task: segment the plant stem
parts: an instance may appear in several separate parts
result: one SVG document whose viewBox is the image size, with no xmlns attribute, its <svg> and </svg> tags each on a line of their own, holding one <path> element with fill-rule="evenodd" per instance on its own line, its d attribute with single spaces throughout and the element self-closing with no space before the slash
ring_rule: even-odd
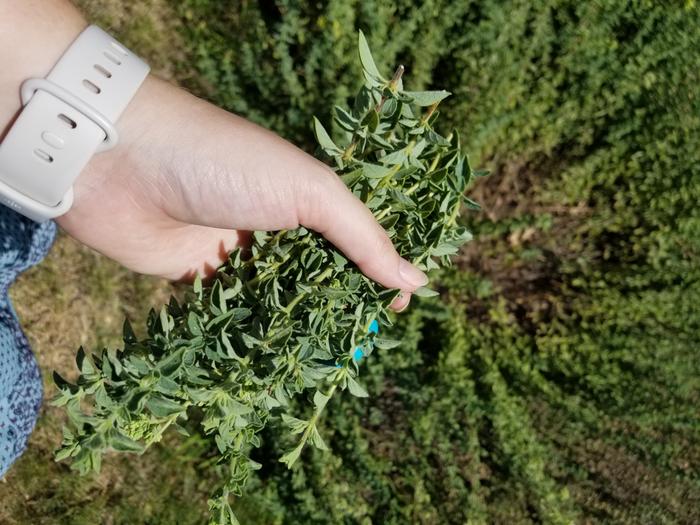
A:
<svg viewBox="0 0 700 525">
<path fill-rule="evenodd" d="M 284 310 L 288 315 L 292 311 L 295 306 L 305 297 L 307 292 L 302 292 L 293 298 Z M 334 267 L 329 267 L 316 278 L 312 281 L 317 285 L 334 272 Z"/>
</svg>

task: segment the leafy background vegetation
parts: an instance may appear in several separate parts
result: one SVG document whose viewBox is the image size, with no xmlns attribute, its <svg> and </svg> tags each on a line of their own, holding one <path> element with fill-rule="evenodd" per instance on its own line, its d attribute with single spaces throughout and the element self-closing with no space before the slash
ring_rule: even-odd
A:
<svg viewBox="0 0 700 525">
<path fill-rule="evenodd" d="M 322 426 L 331 452 L 306 451 L 300 466 L 290 471 L 274 461 L 288 445 L 269 428 L 257 457 L 265 465 L 236 509 L 243 523 L 700 523 L 700 228 L 700 8 L 693 2 L 607 1 L 599 2 L 491 0 L 392 2 L 384 0 L 317 3 L 141 0 L 79 1 L 87 14 L 145 55 L 160 73 L 229 110 L 241 113 L 311 150 L 311 116 L 328 117 L 333 104 L 342 104 L 357 87 L 356 28 L 363 28 L 384 70 L 400 63 L 407 65 L 406 83 L 412 88 L 447 88 L 456 94 L 442 106 L 442 119 L 460 130 L 473 164 L 493 172 L 471 190 L 485 211 L 467 216 L 477 238 L 458 257 L 454 268 L 440 276 L 441 300 L 416 301 L 409 313 L 400 317 L 395 331 L 406 341 L 401 348 L 372 354 L 363 372 L 370 399 L 343 398 L 330 406 Z M 144 457 L 110 457 L 100 476 L 82 479 L 52 461 L 51 453 L 60 440 L 58 411 L 46 407 L 27 453 L 0 486 L 0 523 L 17 524 L 194 524 L 203 521 L 213 473 L 199 460 L 201 442 L 171 437 Z M 74 378 L 71 358 L 77 345 L 117 344 L 124 314 L 137 321 L 173 291 L 163 282 L 130 274 L 63 237 L 46 262 L 23 278 L 12 293 L 47 379 L 52 368 Z"/>
</svg>

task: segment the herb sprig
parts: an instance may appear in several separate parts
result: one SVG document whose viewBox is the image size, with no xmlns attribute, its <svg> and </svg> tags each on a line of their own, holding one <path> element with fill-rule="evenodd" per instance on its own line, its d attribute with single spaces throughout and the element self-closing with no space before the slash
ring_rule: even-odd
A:
<svg viewBox="0 0 700 525">
<path fill-rule="evenodd" d="M 127 320 L 124 326 L 124 349 L 105 349 L 93 356 L 80 348 L 76 361 L 81 374 L 74 385 L 54 373 L 59 393 L 53 403 L 65 407 L 69 419 L 56 460 L 71 458 L 73 467 L 82 473 L 99 470 L 103 453 L 111 450 L 142 453 L 171 427 L 188 435 L 184 422 L 197 412 L 202 434 L 212 440 L 228 476 L 209 502 L 212 524 L 237 524 L 228 496 L 241 494 L 252 471 L 261 466 L 249 458 L 250 449 L 260 446 L 259 431 L 273 418 L 280 419 L 299 441 L 280 459 L 291 468 L 308 443 L 320 449 L 328 449 L 316 425 L 331 399 L 340 389 L 360 398 L 369 395 L 358 381 L 360 359 L 379 349 L 390 349 L 400 343 L 380 336 L 377 327 L 392 324 L 388 307 L 400 292 L 374 284 L 320 235 L 302 228 L 291 231 L 255 233 L 249 258 L 240 249 L 233 252 L 209 285 L 197 279 L 182 303 L 172 297 L 168 305 L 148 316 L 146 338 L 138 339 Z M 344 182 L 365 203 L 386 230 L 400 254 L 426 271 L 449 264 L 449 259 L 471 235 L 458 223 L 462 205 L 477 206 L 463 195 L 474 174 L 461 148 L 457 132 L 444 137 L 434 129 L 439 103 L 450 94 L 445 91 L 404 91 L 401 66 L 390 80 L 380 75 L 363 34 L 359 34 L 359 53 L 365 80 L 350 109 L 334 107 L 334 122 L 345 138 L 337 144 L 317 118 L 313 125 L 320 148 Z M 313 413 L 306 419 L 287 413 L 289 399 L 306 392 L 313 401 Z M 417 295 L 436 295 L 431 289 L 419 289 Z"/>
</svg>

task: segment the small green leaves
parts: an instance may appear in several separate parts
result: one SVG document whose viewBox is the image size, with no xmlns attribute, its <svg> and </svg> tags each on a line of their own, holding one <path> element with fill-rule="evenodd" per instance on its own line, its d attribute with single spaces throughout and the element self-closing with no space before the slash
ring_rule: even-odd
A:
<svg viewBox="0 0 700 525">
<path fill-rule="evenodd" d="M 436 291 L 426 287 L 421 287 L 419 288 L 413 292 L 414 296 L 427 298 L 428 297 L 434 297 L 439 295 L 439 292 Z"/>
<path fill-rule="evenodd" d="M 335 122 L 336 121 L 340 127 L 347 131 L 352 132 L 356 131 L 360 126 L 360 121 L 353 116 L 343 108 L 336 106 L 334 109 Z"/>
<path fill-rule="evenodd" d="M 348 389 L 353 396 L 359 397 L 363 398 L 368 397 L 368 393 L 356 380 L 349 376 L 347 378 L 347 385 Z"/>
<path fill-rule="evenodd" d="M 326 395 L 319 390 L 315 393 L 313 401 L 315 406 L 318 411 L 322 411 L 325 407 L 330 397 Z"/>
<path fill-rule="evenodd" d="M 384 80 L 378 70 L 373 58 L 368 44 L 363 32 L 359 31 L 358 39 L 359 55 L 365 76 L 369 82 L 383 81 Z"/>
<path fill-rule="evenodd" d="M 143 445 L 125 435 L 116 429 L 112 429 L 108 436 L 108 445 L 116 451 L 125 452 L 132 452 L 141 453 L 146 449 Z"/>
<path fill-rule="evenodd" d="M 376 337 L 374 340 L 374 345 L 378 348 L 384 350 L 389 350 L 397 347 L 401 345 L 401 341 L 397 340 L 393 340 L 384 338 Z"/>
<path fill-rule="evenodd" d="M 320 434 L 316 426 L 314 426 L 310 432 L 310 440 L 313 446 L 319 449 L 319 450 L 328 451 L 329 449 Z"/>
<path fill-rule="evenodd" d="M 331 156 L 342 153 L 342 151 L 333 141 L 330 136 L 321 123 L 315 116 L 313 120 L 314 124 L 314 129 L 315 135 L 319 144 L 326 154 Z"/>
<path fill-rule="evenodd" d="M 408 91 L 404 92 L 404 95 L 411 99 L 416 105 L 425 107 L 435 105 L 452 94 L 447 91 L 442 90 L 440 91 L 420 91 L 412 92 Z"/>
<path fill-rule="evenodd" d="M 222 525 L 236 523 L 228 499 L 230 494 L 241 494 L 254 466 L 247 454 L 260 444 L 259 432 L 272 420 L 281 421 L 280 427 L 298 441 L 280 460 L 290 467 L 298 461 L 307 442 L 323 451 L 328 448 L 317 427 L 336 390 L 341 389 L 360 399 L 369 396 L 357 377 L 374 351 L 388 351 L 401 343 L 385 335 L 383 327 L 391 325 L 390 305 L 399 292 L 380 288 L 323 237 L 304 228 L 278 232 L 254 232 L 250 253 L 235 249 L 210 282 L 196 278 L 190 292 L 147 317 L 148 334 L 140 339 L 128 323 L 124 325 L 122 350 L 109 349 L 89 354 L 79 349 L 76 361 L 81 374 L 75 386 L 56 374 L 57 395 L 55 405 L 65 407 L 70 423 L 56 459 L 71 459 L 75 468 L 84 473 L 99 469 L 103 452 L 113 450 L 139 453 L 162 437 L 168 428 L 188 435 L 198 423 L 228 475 L 210 501 L 212 520 Z M 442 136 L 436 128 L 436 105 L 450 93 L 443 91 L 404 92 L 401 67 L 390 82 L 381 77 L 362 32 L 358 44 L 365 82 L 358 92 L 352 111 L 339 107 L 333 108 L 334 130 L 340 132 L 337 144 L 317 118 L 312 123 L 320 148 L 332 162 L 334 171 L 385 227 L 397 251 L 423 269 L 440 268 L 471 236 L 458 222 L 463 205 L 476 205 L 462 196 L 474 175 L 456 134 Z M 307 401 L 307 413 L 291 413 L 294 397 Z M 429 288 L 419 288 L 414 295 L 429 298 L 439 294 Z"/>
<path fill-rule="evenodd" d="M 164 418 L 183 411 L 185 407 L 180 403 L 159 395 L 151 396 L 146 403 L 146 408 L 156 417 Z"/>
<path fill-rule="evenodd" d="M 298 459 L 304 447 L 302 442 L 293 449 L 285 454 L 280 458 L 280 462 L 285 463 L 290 470 Z"/>
</svg>

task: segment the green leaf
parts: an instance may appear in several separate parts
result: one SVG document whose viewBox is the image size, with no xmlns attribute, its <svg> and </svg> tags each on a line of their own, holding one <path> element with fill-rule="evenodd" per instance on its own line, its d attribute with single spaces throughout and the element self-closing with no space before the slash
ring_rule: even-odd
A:
<svg viewBox="0 0 700 525">
<path fill-rule="evenodd" d="M 286 464 L 288 468 L 291 469 L 298 459 L 303 449 L 303 445 L 301 442 L 299 445 L 290 451 L 283 455 L 280 459 L 281 462 Z"/>
<path fill-rule="evenodd" d="M 251 336 L 244 332 L 241 332 L 240 335 L 243 342 L 246 347 L 250 349 L 254 348 L 261 345 L 262 342 L 258 339 L 252 336 Z"/>
<path fill-rule="evenodd" d="M 345 257 L 344 257 L 337 251 L 333 251 L 333 257 L 335 265 L 339 268 L 343 268 L 347 265 L 348 261 Z"/>
<path fill-rule="evenodd" d="M 365 75 L 369 76 L 368 80 L 380 81 L 384 80 L 378 70 L 366 39 L 363 32 L 360 29 L 358 37 L 359 56 Z"/>
<path fill-rule="evenodd" d="M 197 336 L 202 334 L 202 332 L 197 315 L 193 312 L 189 312 L 187 319 L 187 325 L 189 330 L 191 334 Z"/>
<path fill-rule="evenodd" d="M 255 410 L 252 407 L 242 403 L 234 399 L 230 399 L 223 405 L 228 415 L 234 415 L 239 416 L 249 414 Z"/>
<path fill-rule="evenodd" d="M 159 362 L 155 368 L 165 377 L 170 377 L 174 375 L 179 369 L 182 364 L 183 355 L 183 351 L 177 351 L 169 355 Z"/>
<path fill-rule="evenodd" d="M 357 94 L 355 98 L 354 103 L 353 110 L 356 115 L 364 115 L 372 106 L 374 102 L 372 98 L 370 89 L 363 86 Z"/>
<path fill-rule="evenodd" d="M 339 126 L 347 131 L 352 132 L 356 131 L 360 126 L 360 121 L 354 117 L 348 112 L 344 109 L 338 106 L 334 107 L 335 119 Z"/>
<path fill-rule="evenodd" d="M 185 411 L 182 404 L 173 400 L 164 397 L 159 395 L 154 395 L 149 397 L 146 403 L 146 407 L 155 417 L 168 417 L 179 412 Z"/>
<path fill-rule="evenodd" d="M 225 299 L 230 300 L 236 297 L 242 289 L 242 283 L 240 279 L 234 279 L 232 283 L 227 283 L 223 293 Z"/>
<path fill-rule="evenodd" d="M 384 103 L 381 108 L 381 114 L 388 117 L 392 117 L 396 113 L 399 108 L 399 103 L 393 98 L 388 98 Z"/>
<path fill-rule="evenodd" d="M 408 158 L 408 156 L 405 149 L 400 149 L 382 157 L 378 160 L 383 164 L 394 165 L 403 164 Z"/>
<path fill-rule="evenodd" d="M 392 168 L 375 164 L 367 163 L 362 163 L 364 174 L 367 178 L 372 179 L 382 179 L 388 175 L 392 170 Z"/>
<path fill-rule="evenodd" d="M 76 363 L 82 375 L 87 375 L 94 374 L 96 370 L 95 369 L 94 364 L 90 355 L 85 352 L 84 348 L 81 347 L 78 351 L 76 358 Z"/>
<path fill-rule="evenodd" d="M 216 317 L 207 323 L 205 329 L 210 330 L 214 326 L 224 323 L 237 323 L 249 317 L 252 313 L 251 309 L 245 308 L 232 308 L 226 312 Z"/>
<path fill-rule="evenodd" d="M 159 317 L 160 323 L 164 333 L 167 335 L 174 327 L 174 321 L 172 317 L 168 314 L 167 310 L 164 306 L 160 311 Z"/>
<path fill-rule="evenodd" d="M 113 429 L 110 433 L 108 438 L 110 446 L 116 451 L 127 452 L 135 452 L 140 453 L 145 450 L 145 446 L 132 439 L 115 429 Z"/>
<path fill-rule="evenodd" d="M 401 341 L 397 340 L 388 339 L 377 337 L 375 337 L 373 341 L 376 347 L 385 350 L 393 349 L 401 345 Z"/>
<path fill-rule="evenodd" d="M 329 399 L 330 398 L 319 390 L 317 390 L 314 396 L 314 404 L 317 410 L 317 411 L 321 411 L 326 405 Z"/>
<path fill-rule="evenodd" d="M 413 295 L 420 297 L 434 297 L 439 295 L 439 292 L 433 290 L 426 287 L 421 287 L 419 288 L 413 292 Z"/>
<path fill-rule="evenodd" d="M 449 244 L 443 244 L 431 250 L 431 256 L 440 256 L 451 255 L 456 254 L 459 250 L 459 248 L 453 245 Z"/>
<path fill-rule="evenodd" d="M 342 151 L 333 141 L 328 133 L 325 129 L 320 121 L 315 117 L 313 117 L 314 131 L 317 141 L 323 150 L 329 155 L 338 154 L 342 153 Z"/>
<path fill-rule="evenodd" d="M 375 109 L 371 109 L 365 116 L 361 122 L 362 126 L 366 127 L 369 131 L 373 133 L 377 128 L 380 122 L 378 113 Z"/>
<path fill-rule="evenodd" d="M 75 445 L 70 447 L 62 447 L 55 453 L 54 457 L 55 461 L 59 462 L 72 456 L 76 453 L 76 449 Z"/>
<path fill-rule="evenodd" d="M 357 183 L 358 181 L 362 179 L 363 175 L 363 170 L 360 168 L 348 173 L 344 174 L 340 177 L 347 187 L 351 187 Z"/>
<path fill-rule="evenodd" d="M 293 434 L 297 434 L 301 433 L 305 431 L 309 423 L 308 421 L 303 420 L 290 416 L 286 414 L 282 414 L 282 419 L 284 423 L 288 426 Z"/>
<path fill-rule="evenodd" d="M 353 396 L 364 398 L 368 397 L 367 391 L 354 379 L 348 375 L 347 379 L 347 383 L 348 389 Z"/>
<path fill-rule="evenodd" d="M 413 102 L 419 106 L 430 106 L 439 102 L 451 95 L 451 93 L 444 90 L 438 91 L 404 91 L 403 94 L 411 98 Z"/>
<path fill-rule="evenodd" d="M 203 286 L 201 276 L 198 274 L 196 274 L 195 277 L 193 284 L 193 291 L 196 295 L 197 297 L 201 299 L 202 298 Z"/>
<path fill-rule="evenodd" d="M 310 434 L 310 440 L 312 445 L 319 449 L 319 450 L 328 451 L 329 449 L 319 432 L 316 426 L 314 426 Z"/>
<path fill-rule="evenodd" d="M 473 200 L 466 197 L 464 199 L 467 208 L 470 209 L 478 211 L 482 209 L 480 204 Z"/>
</svg>

